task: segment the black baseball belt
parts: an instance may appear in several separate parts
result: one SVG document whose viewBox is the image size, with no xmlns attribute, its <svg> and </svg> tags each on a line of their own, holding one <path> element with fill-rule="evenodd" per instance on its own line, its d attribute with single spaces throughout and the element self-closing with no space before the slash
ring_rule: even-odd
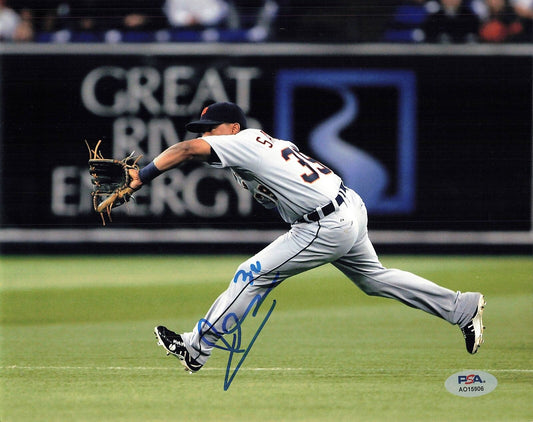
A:
<svg viewBox="0 0 533 422">
<path fill-rule="evenodd" d="M 305 214 L 296 221 L 296 223 L 311 222 L 316 222 L 328 215 L 329 215 L 339 208 L 340 205 L 344 203 L 345 199 L 346 189 L 345 185 L 341 182 L 338 194 L 335 199 L 331 201 L 327 204 L 322 207 L 320 207 L 311 212 Z"/>
</svg>

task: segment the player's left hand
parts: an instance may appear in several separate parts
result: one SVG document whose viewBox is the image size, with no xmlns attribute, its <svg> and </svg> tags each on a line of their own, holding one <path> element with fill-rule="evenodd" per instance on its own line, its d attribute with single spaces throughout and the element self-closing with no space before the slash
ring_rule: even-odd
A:
<svg viewBox="0 0 533 422">
<path fill-rule="evenodd" d="M 139 176 L 139 171 L 137 168 L 133 168 L 128 170 L 128 172 L 131 179 L 129 186 L 130 187 L 135 191 L 141 188 L 143 184 Z"/>
<path fill-rule="evenodd" d="M 104 213 L 106 213 L 110 222 L 111 220 L 111 210 L 127 202 L 131 199 L 134 192 L 139 189 L 142 184 L 138 175 L 139 168 L 137 163 L 141 156 L 135 157 L 131 155 L 121 160 L 113 159 L 105 159 L 98 149 L 100 145 L 101 141 L 99 141 L 93 150 L 87 143 L 89 151 L 89 170 L 93 187 L 91 194 L 93 199 L 93 206 L 96 212 L 99 213 L 102 219 L 103 225 L 106 223 Z"/>
</svg>

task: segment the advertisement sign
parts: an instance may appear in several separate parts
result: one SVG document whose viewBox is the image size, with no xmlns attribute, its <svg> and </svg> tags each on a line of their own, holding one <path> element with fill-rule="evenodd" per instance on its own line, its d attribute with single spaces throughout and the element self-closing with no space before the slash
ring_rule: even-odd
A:
<svg viewBox="0 0 533 422">
<path fill-rule="evenodd" d="M 139 164 L 145 165 L 171 144 L 197 136 L 184 130 L 185 123 L 197 117 L 205 105 L 215 101 L 233 101 L 240 105 L 247 115 L 249 126 L 261 128 L 273 136 L 295 142 L 303 152 L 323 162 L 343 177 L 346 184 L 360 193 L 369 208 L 371 230 L 483 232 L 502 231 L 527 232 L 531 231 L 531 208 L 532 60 L 530 56 L 372 55 L 341 54 L 325 58 L 320 55 L 268 54 L 258 46 L 257 54 L 228 57 L 221 54 L 189 55 L 171 54 L 91 54 L 90 50 L 76 54 L 2 54 L 1 59 L 1 229 L 44 229 L 64 230 L 96 228 L 102 223 L 92 208 L 85 141 L 93 146 L 101 139 L 104 157 L 122 158 L 133 152 L 144 155 Z M 198 164 L 189 164 L 165 173 L 136 194 L 136 201 L 114 211 L 113 228 L 157 230 L 164 229 L 282 230 L 286 228 L 274 211 L 261 208 L 234 180 L 229 172 Z"/>
</svg>

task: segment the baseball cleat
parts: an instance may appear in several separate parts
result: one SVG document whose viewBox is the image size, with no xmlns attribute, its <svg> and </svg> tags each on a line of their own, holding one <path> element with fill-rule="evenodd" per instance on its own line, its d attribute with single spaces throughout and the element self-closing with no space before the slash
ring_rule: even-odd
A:
<svg viewBox="0 0 533 422">
<path fill-rule="evenodd" d="M 163 326 L 158 326 L 153 330 L 158 341 L 158 345 L 162 346 L 166 351 L 166 355 L 172 355 L 178 358 L 187 371 L 190 373 L 196 372 L 201 369 L 203 365 L 199 363 L 193 358 L 190 355 L 185 346 L 181 336 Z"/>
<path fill-rule="evenodd" d="M 480 295 L 478 303 L 477 308 L 471 320 L 467 324 L 467 325 L 461 328 L 462 333 L 465 340 L 466 346 L 467 351 L 471 354 L 475 354 L 478 350 L 478 349 L 484 341 L 483 336 L 483 331 L 485 328 L 482 321 L 482 316 L 486 303 L 483 295 Z"/>
</svg>

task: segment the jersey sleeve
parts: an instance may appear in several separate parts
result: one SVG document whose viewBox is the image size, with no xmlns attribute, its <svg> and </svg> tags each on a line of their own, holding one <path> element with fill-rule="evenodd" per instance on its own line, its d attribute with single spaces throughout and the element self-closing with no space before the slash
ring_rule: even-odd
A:
<svg viewBox="0 0 533 422">
<path fill-rule="evenodd" d="M 253 129 L 247 129 L 235 135 L 228 135 L 210 136 L 202 137 L 202 139 L 209 143 L 211 147 L 214 151 L 219 162 L 213 161 L 208 163 L 214 167 L 234 167 L 236 166 L 248 168 L 255 168 L 260 160 L 260 156 L 257 150 L 256 134 L 257 130 Z"/>
</svg>

